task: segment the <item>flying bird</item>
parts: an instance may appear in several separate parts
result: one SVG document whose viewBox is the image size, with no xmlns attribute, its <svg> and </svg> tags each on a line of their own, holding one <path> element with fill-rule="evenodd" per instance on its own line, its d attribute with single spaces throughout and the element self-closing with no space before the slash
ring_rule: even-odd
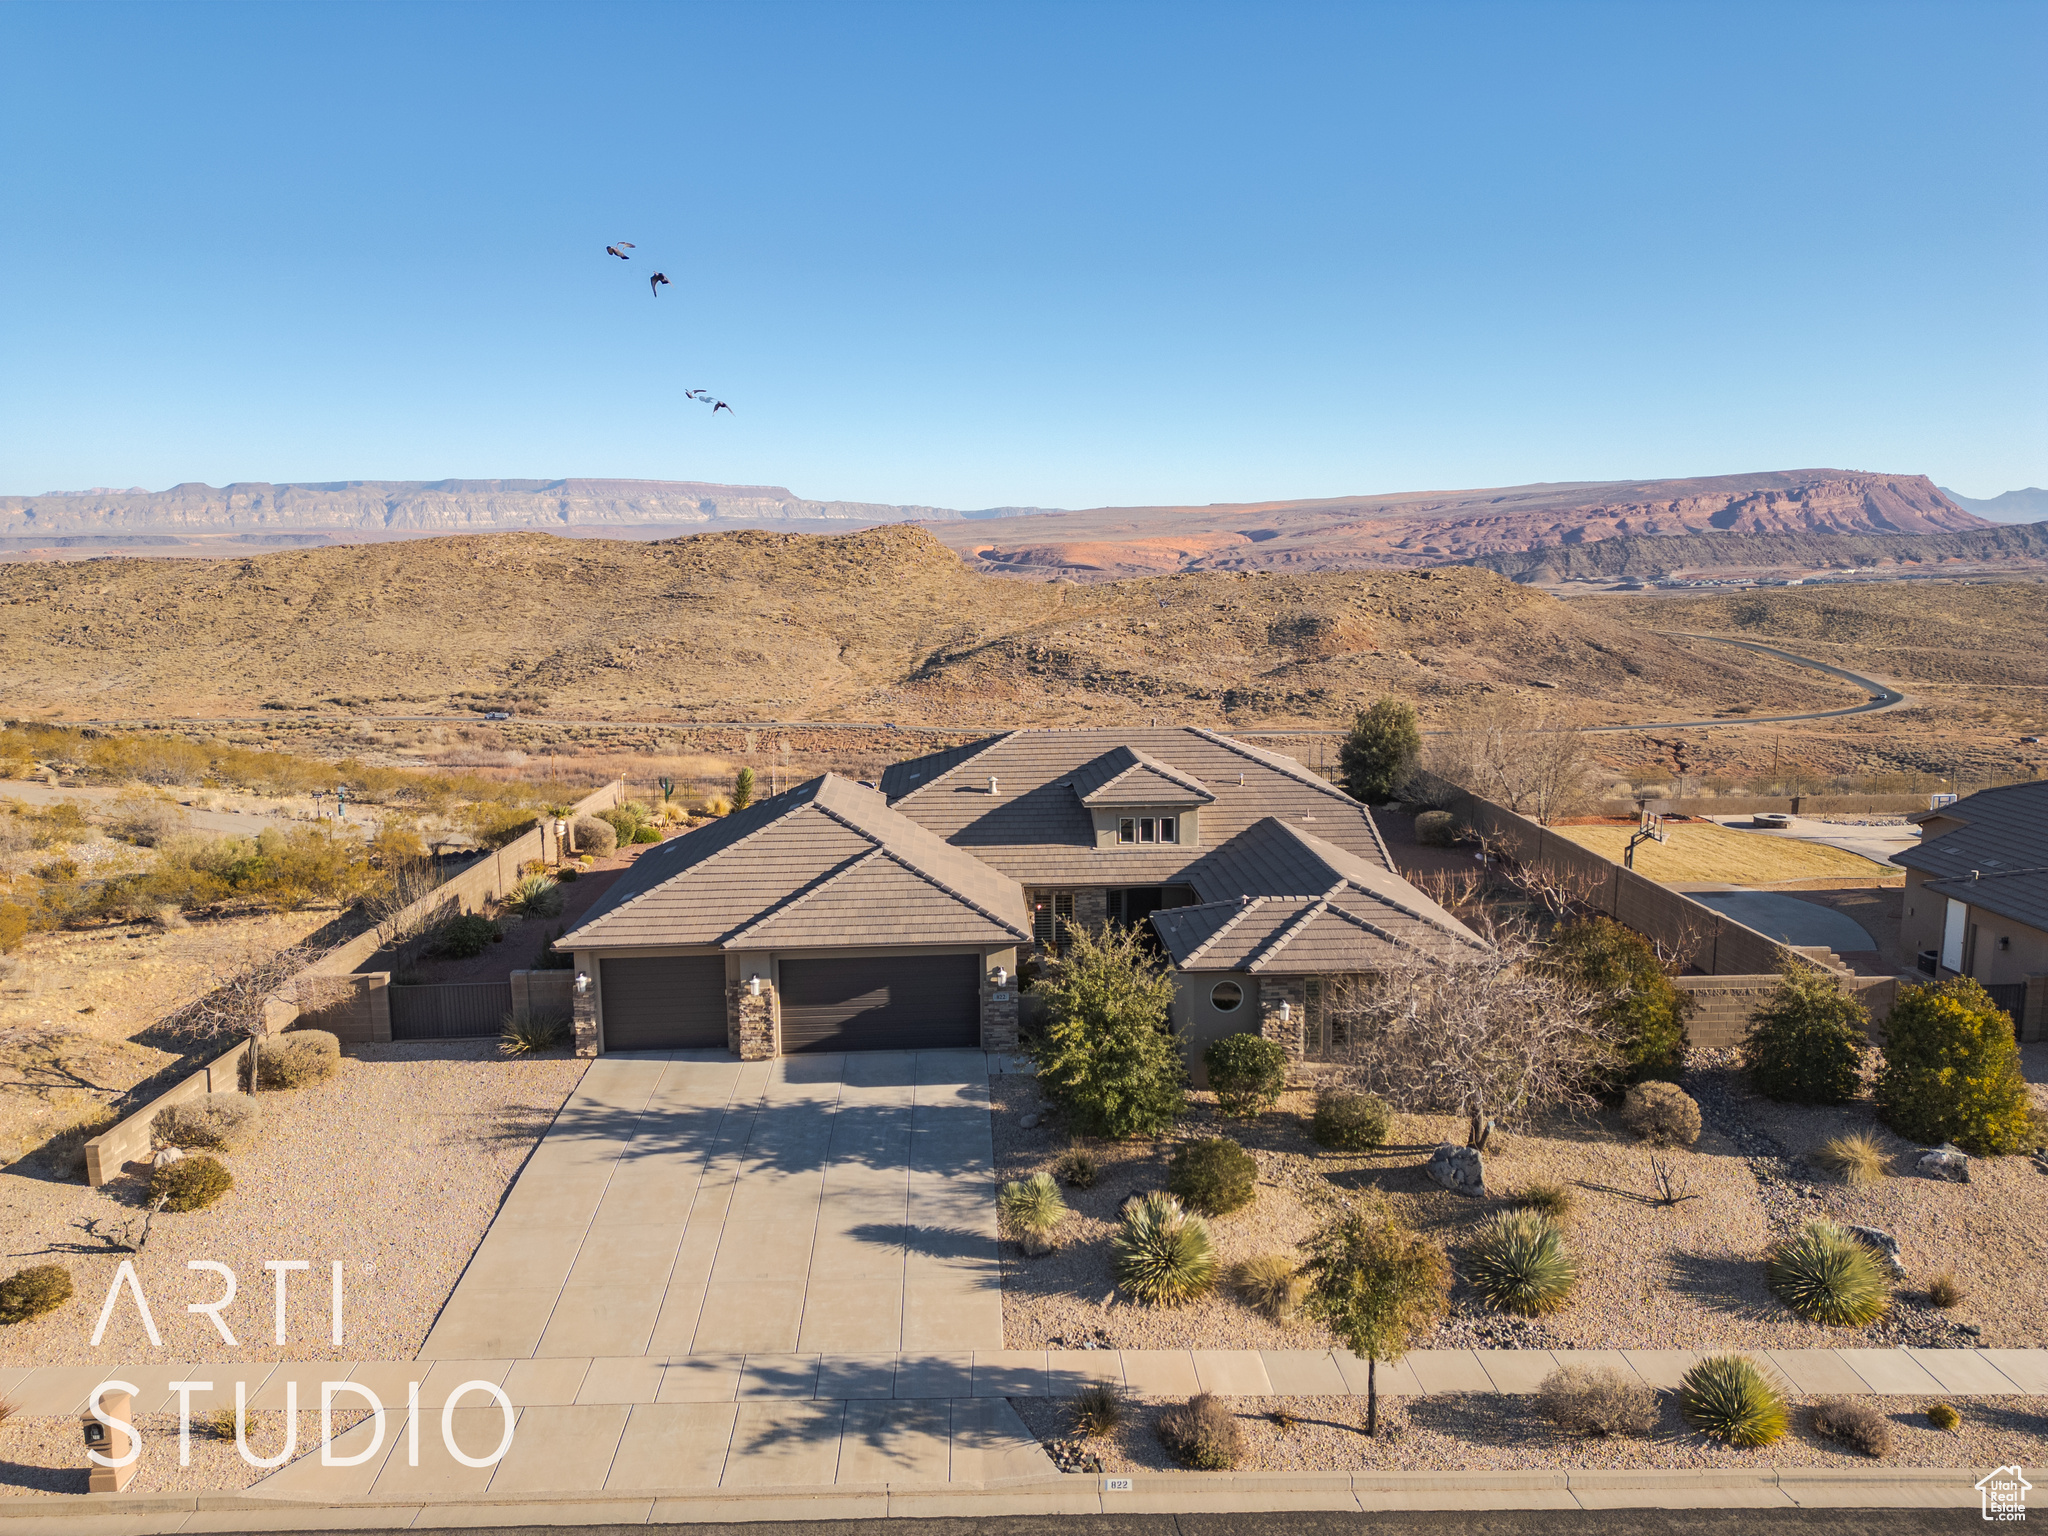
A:
<svg viewBox="0 0 2048 1536">
<path fill-rule="evenodd" d="M 732 408 L 726 403 L 721 400 L 714 403 L 712 408 L 714 414 L 719 410 L 724 410 L 732 414 Z"/>
<path fill-rule="evenodd" d="M 664 273 L 656 272 L 650 276 L 650 286 L 651 294 L 658 297 L 658 288 L 662 285 L 671 285 L 671 281 Z"/>
<path fill-rule="evenodd" d="M 636 247 L 630 242 L 620 241 L 615 244 L 606 246 L 607 253 L 624 260 L 631 260 L 623 253 Z"/>
<path fill-rule="evenodd" d="M 686 392 L 686 398 L 703 402 L 709 404 L 710 398 L 708 391 L 701 389 L 694 389 Z"/>
</svg>

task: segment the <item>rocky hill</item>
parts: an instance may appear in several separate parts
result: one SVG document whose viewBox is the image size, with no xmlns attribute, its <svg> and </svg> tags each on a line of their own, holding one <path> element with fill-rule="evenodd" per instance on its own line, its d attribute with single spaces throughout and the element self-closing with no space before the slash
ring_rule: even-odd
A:
<svg viewBox="0 0 2048 1536">
<path fill-rule="evenodd" d="M 1678 645 L 1641 627 L 1473 569 L 1294 574 L 1206 572 L 1092 585 L 1004 580 L 976 574 L 926 530 L 897 526 L 828 537 L 736 531 L 648 543 L 511 533 L 289 550 L 233 558 L 0 565 L 0 689 L 10 715 L 112 720 L 158 717 L 425 715 L 510 708 L 525 716 L 683 723 L 695 720 L 877 720 L 967 728 L 1019 723 L 1115 723 L 1160 718 L 1221 725 L 1333 726 L 1383 690 L 1413 698 L 1435 720 L 1502 690 L 1544 699 L 1558 719 L 1609 724 L 1773 703 L 1819 710 L 1861 700 L 1856 690 L 1746 652 Z"/>
<path fill-rule="evenodd" d="M 1866 571 L 1889 575 L 1909 570 L 1932 572 L 1945 566 L 1996 565 L 2014 570 L 2048 567 L 2048 522 L 1906 538 L 1897 535 L 1829 533 L 1742 534 L 1714 533 L 1665 537 L 1614 537 L 1592 542 L 1480 556 L 1465 563 L 1500 572 L 1518 581 L 1547 583 L 1576 578 L 1656 578 L 1734 571 Z"/>
<path fill-rule="evenodd" d="M 1683 480 L 1536 485 L 1498 489 L 1212 506 L 1113 508 L 935 526 L 939 538 L 990 573 L 1100 580 L 1178 570 L 1273 570 L 1440 564 L 1492 555 L 1586 545 L 1613 538 L 1663 538 L 1715 533 L 1761 534 L 1929 535 L 1991 526 L 1951 502 L 1924 477 L 1831 470 L 1804 470 Z"/>
</svg>

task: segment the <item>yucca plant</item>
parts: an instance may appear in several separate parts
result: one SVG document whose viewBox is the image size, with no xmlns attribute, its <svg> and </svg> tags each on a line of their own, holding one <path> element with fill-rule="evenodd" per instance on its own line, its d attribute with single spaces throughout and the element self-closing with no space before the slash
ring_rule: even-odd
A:
<svg viewBox="0 0 2048 1536">
<path fill-rule="evenodd" d="M 568 1045 L 572 1037 L 573 1027 L 569 1017 L 559 1014 L 531 1014 L 523 1020 L 508 1012 L 501 1021 L 500 1049 L 509 1055 L 529 1054 Z"/>
<path fill-rule="evenodd" d="M 1539 1210 L 1525 1209 L 1501 1213 L 1480 1226 L 1468 1250 L 1465 1267 L 1466 1279 L 1493 1309 L 1536 1316 L 1554 1310 L 1566 1301 L 1577 1279 L 1577 1263 L 1565 1246 L 1560 1228 Z"/>
<path fill-rule="evenodd" d="M 1308 1281 L 1292 1257 L 1279 1253 L 1268 1253 L 1242 1262 L 1233 1269 L 1230 1278 L 1232 1287 L 1245 1302 L 1282 1324 L 1292 1321 L 1308 1291 Z"/>
<path fill-rule="evenodd" d="M 1678 1393 L 1682 1411 L 1694 1428 L 1731 1446 L 1746 1448 L 1772 1444 L 1784 1435 L 1787 1425 L 1787 1406 L 1783 1394 L 1753 1362 L 1741 1355 L 1727 1354 L 1705 1357 L 1684 1374 Z"/>
<path fill-rule="evenodd" d="M 1818 1166 L 1853 1185 L 1873 1183 L 1884 1177 L 1885 1157 L 1883 1148 L 1874 1136 L 1862 1131 L 1831 1138 L 1821 1144 L 1811 1156 Z"/>
<path fill-rule="evenodd" d="M 1126 1401 L 1120 1390 L 1109 1381 L 1097 1381 L 1083 1386 L 1076 1393 L 1069 1406 L 1076 1431 L 1085 1438 L 1098 1438 L 1114 1434 L 1126 1417 Z"/>
<path fill-rule="evenodd" d="M 1028 1255 L 1038 1256 L 1051 1252 L 1056 1245 L 1057 1228 L 1069 1211 L 1051 1174 L 1040 1172 L 1025 1180 L 1008 1182 L 1001 1189 L 998 1200 L 999 1217 Z"/>
<path fill-rule="evenodd" d="M 563 909 L 564 895 L 556 881 L 543 874 L 535 873 L 522 878 L 507 895 L 505 904 L 523 917 L 542 918 L 558 916 Z"/>
<path fill-rule="evenodd" d="M 1791 1309 L 1805 1320 L 1836 1326 L 1863 1327 L 1882 1317 L 1890 1305 L 1889 1284 L 1870 1251 L 1845 1230 L 1830 1222 L 1816 1221 L 1771 1248 L 1766 1260 L 1769 1289 Z"/>
<path fill-rule="evenodd" d="M 1215 1283 L 1217 1260 L 1206 1222 L 1187 1212 L 1171 1194 L 1151 1192 L 1134 1200 L 1125 1208 L 1122 1227 L 1113 1239 L 1117 1282 L 1136 1299 L 1158 1306 L 1177 1306 L 1208 1293 Z"/>
</svg>

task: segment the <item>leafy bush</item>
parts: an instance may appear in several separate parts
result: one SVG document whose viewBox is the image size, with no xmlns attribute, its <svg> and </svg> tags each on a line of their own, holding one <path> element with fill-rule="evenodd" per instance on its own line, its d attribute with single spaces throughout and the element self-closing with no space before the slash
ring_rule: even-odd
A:
<svg viewBox="0 0 2048 1536">
<path fill-rule="evenodd" d="M 216 1158 L 200 1155 L 188 1157 L 154 1169 L 148 1191 L 151 1203 L 162 1200 L 167 1211 L 186 1212 L 205 1209 L 234 1187 L 234 1180 L 228 1170 Z"/>
<path fill-rule="evenodd" d="M 1873 1183 L 1881 1179 L 1885 1169 L 1885 1153 L 1879 1142 L 1868 1133 L 1856 1132 L 1830 1138 L 1811 1154 L 1811 1162 L 1853 1185 Z"/>
<path fill-rule="evenodd" d="M 1371 1094 L 1336 1086 L 1326 1086 L 1318 1091 L 1311 1130 L 1314 1141 L 1327 1148 L 1349 1151 L 1373 1150 L 1385 1144 L 1391 1126 L 1391 1111 L 1384 1101 Z"/>
<path fill-rule="evenodd" d="M 1787 1405 L 1783 1394 L 1753 1362 L 1741 1355 L 1727 1354 L 1704 1357 L 1684 1374 L 1678 1393 L 1682 1412 L 1695 1429 L 1732 1446 L 1745 1448 L 1772 1444 L 1784 1435 L 1787 1425 Z"/>
<path fill-rule="evenodd" d="M 1953 1433 L 1959 1429 L 1962 1421 L 1959 1411 L 1947 1402 L 1938 1402 L 1930 1405 L 1925 1411 L 1926 1416 L 1933 1427 L 1942 1432 Z"/>
<path fill-rule="evenodd" d="M 1136 1299 L 1158 1306 L 1176 1306 L 1208 1293 L 1214 1285 L 1217 1260 L 1207 1227 L 1200 1218 L 1188 1213 L 1172 1195 L 1152 1191 L 1133 1200 L 1124 1209 L 1121 1230 L 1112 1238 L 1117 1282 Z"/>
<path fill-rule="evenodd" d="M 1927 1284 L 1927 1298 L 1930 1305 L 1945 1310 L 1958 1306 L 1967 1294 L 1964 1288 L 1951 1272 L 1945 1271 Z"/>
<path fill-rule="evenodd" d="M 1285 1045 L 1256 1034 L 1237 1032 L 1218 1037 L 1205 1048 L 1203 1058 L 1210 1085 L 1223 1115 L 1234 1118 L 1251 1118 L 1276 1105 L 1284 1088 L 1288 1058 Z"/>
<path fill-rule="evenodd" d="M 1565 1366 L 1551 1373 L 1540 1386 L 1534 1404 L 1541 1415 L 1567 1434 L 1585 1436 L 1621 1435 L 1638 1438 L 1647 1436 L 1657 1427 L 1658 1409 L 1655 1391 L 1641 1380 L 1623 1376 L 1614 1369 Z"/>
<path fill-rule="evenodd" d="M 1156 1426 L 1161 1443 L 1182 1465 L 1192 1469 L 1216 1471 L 1233 1469 L 1244 1453 L 1243 1436 L 1237 1419 L 1220 1398 L 1204 1391 L 1183 1404 L 1163 1411 Z"/>
<path fill-rule="evenodd" d="M 1506 1198 L 1512 1208 L 1535 1211 L 1555 1222 L 1562 1222 L 1569 1218 L 1575 1207 L 1575 1198 L 1568 1187 L 1553 1181 L 1538 1181 L 1524 1187 Z"/>
<path fill-rule="evenodd" d="M 1883 1064 L 1875 1083 L 1878 1115 L 1898 1134 L 1923 1143 L 1949 1142 L 1975 1155 L 2002 1155 L 2032 1145 L 2034 1121 L 2011 1019 L 1974 979 L 1959 977 L 1932 987 L 1902 988 L 1885 1022 Z"/>
<path fill-rule="evenodd" d="M 1875 1458 L 1889 1454 L 1893 1447 L 1891 1421 L 1882 1413 L 1866 1405 L 1837 1399 L 1823 1399 L 1812 1406 L 1811 1427 L 1818 1436 L 1843 1442 L 1865 1455 Z"/>
<path fill-rule="evenodd" d="M 1863 1327 L 1883 1316 L 1890 1304 L 1890 1286 L 1871 1251 L 1841 1227 L 1828 1221 L 1809 1222 L 1800 1232 L 1775 1244 L 1766 1257 L 1768 1283 L 1773 1293 L 1801 1318 L 1834 1326 Z"/>
<path fill-rule="evenodd" d="M 644 807 L 635 802 L 627 801 L 618 806 L 598 811 L 594 814 L 613 829 L 617 845 L 629 844 L 635 840 L 635 836 L 641 829 L 651 826 L 651 821 Z"/>
<path fill-rule="evenodd" d="M 1241 1299 L 1277 1322 L 1292 1322 L 1308 1291 L 1308 1282 L 1291 1255 L 1270 1253 L 1242 1261 L 1230 1273 L 1231 1286 Z"/>
<path fill-rule="evenodd" d="M 165 1108 L 153 1118 L 151 1128 L 154 1139 L 171 1146 L 236 1151 L 251 1145 L 261 1127 L 263 1112 L 262 1100 L 242 1093 L 218 1092 L 196 1096 Z"/>
<path fill-rule="evenodd" d="M 1095 1156 L 1077 1140 L 1056 1160 L 1053 1171 L 1056 1177 L 1069 1186 L 1080 1189 L 1091 1188 L 1100 1174 Z"/>
<path fill-rule="evenodd" d="M 641 826 L 635 830 L 630 839 L 632 844 L 658 844 L 663 840 L 660 832 L 654 826 Z"/>
<path fill-rule="evenodd" d="M 0 1324 L 17 1324 L 51 1312 L 72 1298 L 75 1289 L 67 1270 L 59 1264 L 43 1264 L 20 1269 L 0 1284 Z"/>
<path fill-rule="evenodd" d="M 522 916 L 529 918 L 548 918 L 558 916 L 563 908 L 564 896 L 558 883 L 544 874 L 534 873 L 522 878 L 507 896 L 506 906 Z"/>
<path fill-rule="evenodd" d="M 572 883 L 580 877 L 580 872 L 575 866 L 565 865 L 556 871 L 556 878 L 562 883 Z"/>
<path fill-rule="evenodd" d="M 1184 1113 L 1186 1072 L 1182 1055 L 1167 1026 L 1175 984 L 1136 929 L 1069 932 L 1066 951 L 1035 988 L 1046 1001 L 1046 1027 L 1026 1043 L 1044 1090 L 1065 1108 L 1073 1124 L 1092 1136 L 1157 1136 Z"/>
<path fill-rule="evenodd" d="M 442 926 L 436 938 L 436 948 L 443 954 L 456 958 L 472 958 L 483 953 L 502 936 L 500 931 L 490 919 L 478 913 L 465 913 L 451 919 Z"/>
<path fill-rule="evenodd" d="M 1425 810 L 1415 817 L 1415 838 L 1419 845 L 1435 847 L 1450 847 L 1456 843 L 1457 829 L 1455 819 L 1450 812 L 1442 810 Z"/>
<path fill-rule="evenodd" d="M 611 856 L 617 849 L 618 839 L 615 829 L 607 822 L 589 815 L 582 815 L 575 819 L 572 829 L 572 846 L 578 853 L 601 857 Z"/>
<path fill-rule="evenodd" d="M 1534 1316 L 1553 1311 L 1566 1301 L 1577 1279 L 1577 1264 L 1566 1248 L 1560 1228 L 1538 1211 L 1523 1209 L 1500 1213 L 1481 1225 L 1468 1248 L 1465 1269 L 1468 1282 L 1494 1310 Z"/>
<path fill-rule="evenodd" d="M 1082 1386 L 1070 1401 L 1069 1408 L 1076 1431 L 1085 1438 L 1101 1438 L 1114 1433 L 1122 1424 L 1127 1414 L 1127 1400 L 1115 1385 L 1107 1381 L 1099 1381 Z"/>
<path fill-rule="evenodd" d="M 1756 1012 L 1739 1049 L 1741 1061 L 1759 1092 L 1776 1101 L 1812 1104 L 1840 1104 L 1857 1095 L 1869 1017 L 1860 1002 L 1843 991 L 1835 977 L 1798 962 L 1788 963 L 1770 1000 Z"/>
<path fill-rule="evenodd" d="M 998 1199 L 998 1213 L 1003 1225 L 1019 1242 L 1026 1253 L 1035 1256 L 1050 1252 L 1056 1245 L 1057 1229 L 1069 1212 L 1052 1175 L 1040 1172 L 1025 1180 L 1007 1182 L 1002 1186 Z"/>
<path fill-rule="evenodd" d="M 29 929 L 30 915 L 28 909 L 15 902 L 0 903 L 0 954 L 12 954 L 23 941 Z"/>
<path fill-rule="evenodd" d="M 1697 1103 L 1673 1082 L 1653 1080 L 1638 1083 L 1628 1090 L 1622 1114 L 1623 1123 L 1639 1138 L 1657 1145 L 1689 1146 L 1696 1143 L 1701 1133 L 1701 1115 Z"/>
<path fill-rule="evenodd" d="M 531 1013 L 523 1022 L 508 1012 L 501 1023 L 500 1049 L 508 1055 L 531 1054 L 568 1045 L 573 1040 L 573 1023 L 569 1016 L 558 1013 Z"/>
<path fill-rule="evenodd" d="M 1356 714 L 1350 730 L 1339 748 L 1339 781 L 1348 794 L 1367 803 L 1382 803 L 1392 798 L 1407 780 L 1419 756 L 1422 742 L 1414 708 L 1407 702 L 1384 695 Z"/>
<path fill-rule="evenodd" d="M 1680 1075 L 1689 1044 L 1687 1021 L 1696 1003 L 1692 995 L 1676 988 L 1649 939 L 1606 917 L 1596 917 L 1562 926 L 1552 936 L 1546 950 L 1545 967 L 1602 1000 L 1597 1017 L 1611 1029 L 1619 1059 L 1612 1082 L 1618 1087 L 1652 1079 L 1674 1079 Z"/>
<path fill-rule="evenodd" d="M 1183 1142 L 1176 1148 L 1170 1164 L 1167 1184 L 1169 1191 L 1192 1208 L 1212 1217 L 1227 1214 L 1251 1203 L 1256 1195 L 1257 1161 L 1237 1143 L 1223 1138 L 1209 1138 Z"/>
<path fill-rule="evenodd" d="M 339 1072 L 339 1039 L 330 1032 L 308 1029 L 290 1031 L 279 1037 L 262 1041 L 258 1050 L 261 1064 L 261 1086 L 294 1089 L 327 1079 Z"/>
</svg>

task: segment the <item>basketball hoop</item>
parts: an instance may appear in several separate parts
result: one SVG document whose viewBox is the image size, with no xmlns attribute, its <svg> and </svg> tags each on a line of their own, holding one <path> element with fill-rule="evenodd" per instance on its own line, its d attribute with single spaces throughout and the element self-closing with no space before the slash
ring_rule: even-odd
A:
<svg viewBox="0 0 2048 1536">
<path fill-rule="evenodd" d="M 1626 868 L 1632 870 L 1635 850 L 1644 841 L 1666 842 L 1668 837 L 1663 816 L 1649 811 L 1646 806 L 1640 812 L 1639 828 L 1631 837 L 1626 849 L 1624 863 Z"/>
</svg>

